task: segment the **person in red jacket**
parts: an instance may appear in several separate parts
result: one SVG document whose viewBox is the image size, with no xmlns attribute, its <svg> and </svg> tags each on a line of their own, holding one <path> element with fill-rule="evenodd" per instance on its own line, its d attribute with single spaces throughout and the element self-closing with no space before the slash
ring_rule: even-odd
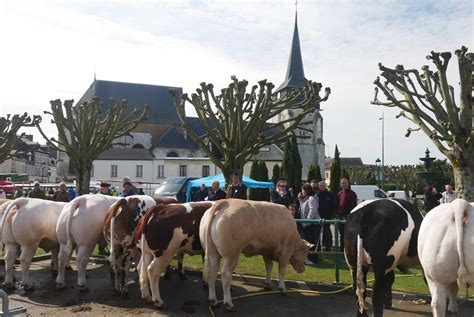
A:
<svg viewBox="0 0 474 317">
<path fill-rule="evenodd" d="M 349 188 L 349 180 L 343 177 L 340 181 L 340 185 L 341 189 L 338 194 L 338 201 L 336 215 L 338 219 L 345 220 L 351 211 L 357 204 L 357 197 L 356 193 Z M 340 235 L 340 250 L 343 251 L 344 249 L 344 234 L 345 224 L 339 224 L 338 227 Z"/>
</svg>

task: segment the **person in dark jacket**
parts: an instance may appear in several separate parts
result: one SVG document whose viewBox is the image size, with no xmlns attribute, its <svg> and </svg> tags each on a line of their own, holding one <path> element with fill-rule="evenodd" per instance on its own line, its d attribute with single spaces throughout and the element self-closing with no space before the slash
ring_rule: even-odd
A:
<svg viewBox="0 0 474 317">
<path fill-rule="evenodd" d="M 215 201 L 226 198 L 226 194 L 221 188 L 220 190 L 220 185 L 219 181 L 214 181 L 211 186 L 211 188 L 208 193 L 207 200 L 211 201 Z"/>
<path fill-rule="evenodd" d="M 110 188 L 111 185 L 105 182 L 101 182 L 99 186 L 100 186 L 100 189 L 99 194 L 106 195 L 112 195 Z"/>
<path fill-rule="evenodd" d="M 35 180 L 33 189 L 28 193 L 28 197 L 31 198 L 47 199 L 46 198 L 45 192 L 40 188 L 40 184 L 37 180 L 36 182 Z"/>
<path fill-rule="evenodd" d="M 333 219 L 333 217 L 335 210 L 335 199 L 334 194 L 327 190 L 327 185 L 325 181 L 319 181 L 318 186 L 319 190 L 317 194 L 319 201 L 319 214 L 322 219 L 329 220 Z M 326 251 L 330 251 L 332 244 L 332 234 L 330 224 L 324 224 L 323 229 L 322 227 L 323 233 L 323 239 L 322 243 Z"/>
<path fill-rule="evenodd" d="M 205 184 L 201 184 L 200 189 L 195 193 L 193 201 L 199 202 L 200 201 L 204 201 L 208 195 L 209 191 L 206 188 Z"/>
<path fill-rule="evenodd" d="M 227 197 L 229 198 L 233 198 L 247 200 L 247 187 L 242 183 L 240 179 L 240 175 L 238 173 L 234 173 L 232 176 L 232 183 L 228 188 L 228 193 Z"/>
<path fill-rule="evenodd" d="M 341 189 L 338 194 L 337 214 L 337 218 L 342 220 L 346 220 L 351 211 L 357 204 L 357 197 L 356 193 L 349 188 L 349 180 L 343 177 L 340 181 L 340 185 Z M 340 251 L 344 251 L 344 232 L 345 224 L 338 224 L 338 226 L 340 237 Z"/>
<path fill-rule="evenodd" d="M 59 183 L 59 189 L 56 191 L 55 192 L 53 196 L 53 201 L 64 202 L 69 202 L 71 199 L 70 194 L 68 193 L 66 184 L 64 182 L 60 182 L 62 183 Z"/>
<path fill-rule="evenodd" d="M 271 191 L 270 197 L 270 201 L 277 204 L 283 205 L 288 208 L 290 205 L 294 203 L 294 199 L 293 198 L 287 187 L 287 182 L 286 178 L 281 178 L 277 181 L 275 189 Z"/>
<path fill-rule="evenodd" d="M 123 185 L 123 191 L 121 195 L 121 197 L 126 197 L 131 196 L 136 194 L 134 190 L 133 189 L 133 185 L 129 182 L 124 182 Z"/>
<path fill-rule="evenodd" d="M 438 193 L 436 187 L 430 186 L 426 188 L 425 197 L 425 211 L 427 212 L 441 204 L 439 200 L 442 198 L 442 194 Z"/>
</svg>

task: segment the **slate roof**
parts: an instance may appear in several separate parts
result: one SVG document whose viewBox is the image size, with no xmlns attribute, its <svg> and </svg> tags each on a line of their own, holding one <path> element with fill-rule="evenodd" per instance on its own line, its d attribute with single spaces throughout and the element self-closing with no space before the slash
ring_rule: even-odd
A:
<svg viewBox="0 0 474 317">
<path fill-rule="evenodd" d="M 341 166 L 344 167 L 364 166 L 362 159 L 359 157 L 342 157 L 340 158 Z M 330 169 L 330 167 L 334 158 L 326 158 L 325 161 L 325 165 L 326 169 Z"/>
<path fill-rule="evenodd" d="M 307 80 L 305 77 L 301 51 L 299 35 L 297 21 L 297 13 L 295 19 L 295 24 L 294 29 L 291 49 L 288 63 L 287 72 L 284 82 L 275 90 L 275 93 L 287 88 L 300 88 L 306 86 Z"/>
<path fill-rule="evenodd" d="M 195 149 L 196 145 L 189 135 L 186 139 L 182 133 L 175 127 L 171 127 L 152 147 L 169 148 L 174 148 Z"/>
<path fill-rule="evenodd" d="M 112 148 L 99 155 L 98 160 L 153 160 L 154 158 L 150 151 L 146 149 L 141 149 L 119 148 Z"/>
<path fill-rule="evenodd" d="M 175 106 L 168 89 L 176 87 L 130 83 L 100 80 L 94 80 L 91 85 L 79 101 L 78 104 L 81 104 L 86 101 L 90 101 L 94 97 L 100 97 L 103 101 L 103 108 L 107 109 L 109 100 L 112 96 L 118 102 L 125 98 L 128 102 L 130 111 L 132 111 L 135 107 L 142 110 L 146 103 L 150 108 L 148 119 L 143 123 L 158 124 L 163 124 L 180 125 L 181 122 L 177 114 Z M 177 88 L 180 94 L 183 88 Z"/>
</svg>

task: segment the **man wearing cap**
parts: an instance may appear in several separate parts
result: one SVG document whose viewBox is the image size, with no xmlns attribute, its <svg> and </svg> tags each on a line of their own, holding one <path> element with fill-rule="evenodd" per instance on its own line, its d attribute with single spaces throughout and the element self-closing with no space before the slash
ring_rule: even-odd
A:
<svg viewBox="0 0 474 317">
<path fill-rule="evenodd" d="M 46 199 L 46 196 L 43 190 L 41 190 L 40 185 L 40 184 L 37 180 L 36 182 L 35 180 L 33 189 L 28 193 L 28 197 L 31 198 Z"/>
<path fill-rule="evenodd" d="M 105 182 L 101 182 L 100 185 L 100 189 L 99 194 L 106 195 L 112 195 L 110 188 L 111 185 Z"/>
<path fill-rule="evenodd" d="M 71 199 L 70 195 L 67 191 L 67 187 L 65 183 L 64 182 L 60 182 L 59 185 L 59 189 L 54 193 L 53 197 L 53 201 L 64 202 L 69 202 Z"/>
<path fill-rule="evenodd" d="M 136 194 L 133 189 L 133 185 L 129 182 L 124 182 L 123 185 L 123 191 L 121 195 L 121 197 L 127 197 Z"/>
</svg>

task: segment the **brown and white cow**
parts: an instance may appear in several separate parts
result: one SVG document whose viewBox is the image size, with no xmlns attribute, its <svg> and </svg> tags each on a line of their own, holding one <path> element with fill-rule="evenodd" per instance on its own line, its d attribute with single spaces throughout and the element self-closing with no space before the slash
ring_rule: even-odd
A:
<svg viewBox="0 0 474 317">
<path fill-rule="evenodd" d="M 125 294 L 127 293 L 126 277 L 129 270 L 134 259 L 140 259 L 140 254 L 135 237 L 135 232 L 139 221 L 146 213 L 148 209 L 156 205 L 155 200 L 149 196 L 141 195 L 134 195 L 119 200 L 110 207 L 105 219 L 103 229 L 104 236 L 110 247 L 110 256 L 109 256 L 111 280 L 115 292 Z"/>
<path fill-rule="evenodd" d="M 162 309 L 166 306 L 160 295 L 159 288 L 159 278 L 169 265 L 174 255 L 179 252 L 185 252 L 191 255 L 202 254 L 202 248 L 199 233 L 200 221 L 206 210 L 212 207 L 213 202 L 192 202 L 194 203 L 158 205 L 150 209 L 140 223 L 135 237 L 141 239 L 141 243 L 142 255 L 140 269 L 140 287 L 142 298 L 148 301 L 152 300 L 155 306 Z"/>
<path fill-rule="evenodd" d="M 219 255 L 223 260 L 221 275 L 224 294 L 224 303 L 227 310 L 233 311 L 234 307 L 231 300 L 230 287 L 233 272 L 237 265 L 241 253 L 248 257 L 256 255 L 263 255 L 267 272 L 266 285 L 270 286 L 270 279 L 273 261 L 279 261 L 279 289 L 286 294 L 284 279 L 285 270 L 289 262 L 298 273 L 303 273 L 305 269 L 305 262 L 309 246 L 300 238 L 295 221 L 288 211 L 284 206 L 266 202 L 250 201 L 235 199 L 226 199 L 216 203 L 212 209 L 208 210 L 202 219 L 200 229 L 201 242 L 205 249 L 204 280 L 209 283 L 209 299 L 212 305 L 216 306 L 217 302 L 215 287 L 215 283 L 217 275 Z"/>
</svg>

